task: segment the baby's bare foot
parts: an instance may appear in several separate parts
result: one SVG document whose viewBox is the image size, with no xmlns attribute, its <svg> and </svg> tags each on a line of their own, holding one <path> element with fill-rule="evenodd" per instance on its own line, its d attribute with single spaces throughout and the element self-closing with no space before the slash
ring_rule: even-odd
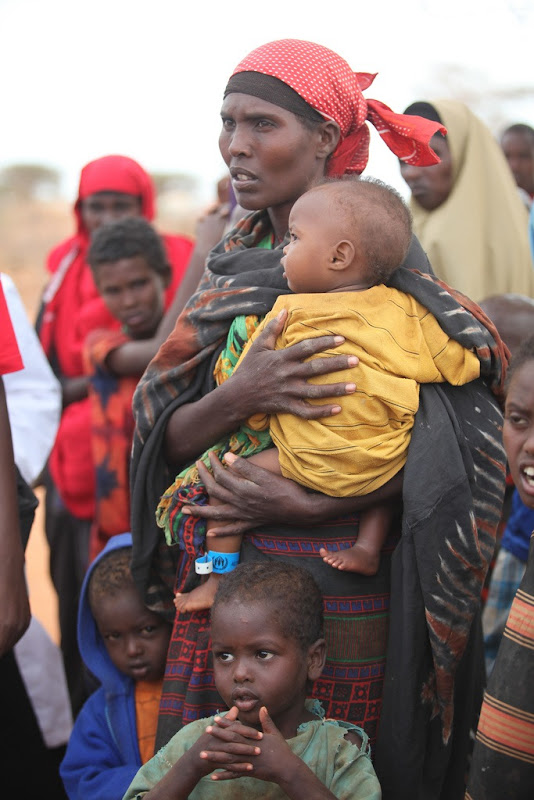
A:
<svg viewBox="0 0 534 800">
<path fill-rule="evenodd" d="M 331 566 L 340 570 L 344 570 L 359 573 L 365 575 L 375 575 L 378 571 L 380 560 L 380 555 L 365 549 L 356 543 L 353 547 L 335 552 L 329 551 L 324 548 L 320 548 L 320 554 L 325 562 Z"/>
<path fill-rule="evenodd" d="M 176 594 L 174 600 L 174 605 L 179 613 L 198 611 L 211 608 L 212 607 L 215 594 L 217 587 L 218 579 L 211 574 L 208 579 L 190 592 L 181 594 Z"/>
</svg>

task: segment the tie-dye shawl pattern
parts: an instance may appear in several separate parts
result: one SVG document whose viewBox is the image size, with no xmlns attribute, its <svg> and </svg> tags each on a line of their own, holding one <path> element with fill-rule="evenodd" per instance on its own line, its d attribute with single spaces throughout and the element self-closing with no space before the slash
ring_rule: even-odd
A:
<svg viewBox="0 0 534 800">
<path fill-rule="evenodd" d="M 430 796 L 439 796 L 448 761 L 454 762 L 453 717 L 456 731 L 462 730 L 461 715 L 468 735 L 470 713 L 478 711 L 483 687 L 477 685 L 477 656 L 469 639 L 471 632 L 477 640 L 481 590 L 493 552 L 504 492 L 506 459 L 502 443 L 502 419 L 503 381 L 509 353 L 491 322 L 475 304 L 433 277 L 402 269 L 394 275 L 390 285 L 414 295 L 437 317 L 445 332 L 465 346 L 474 348 L 481 362 L 481 378 L 460 388 L 442 384 L 421 385 L 420 400 L 404 472 L 402 537 L 392 559 L 390 628 L 381 719 L 376 754 L 376 768 L 385 796 L 401 800 L 420 796 L 412 791 L 422 780 Z M 461 666 L 462 688 L 455 684 L 455 676 L 465 652 L 466 656 Z M 461 796 L 457 786 L 448 797 Z"/>
<path fill-rule="evenodd" d="M 401 266 L 394 275 L 390 285 L 411 294 L 434 314 L 445 332 L 478 355 L 481 365 L 481 378 L 463 387 L 430 384 L 423 386 L 404 475 L 402 536 L 393 561 L 390 636 L 378 760 L 383 772 L 399 775 L 400 754 L 423 734 L 424 739 L 400 771 L 416 773 L 428 754 L 425 729 L 432 718 L 441 725 L 438 743 L 446 758 L 453 720 L 455 672 L 465 650 L 473 620 L 479 608 L 481 590 L 492 554 L 504 491 L 505 456 L 501 441 L 503 382 L 508 353 L 491 322 L 475 304 L 430 275 Z M 131 475 L 134 550 L 133 571 L 140 586 L 146 593 L 152 580 L 149 566 L 163 534 L 155 524 L 155 509 L 162 493 L 174 478 L 165 465 L 162 452 L 165 427 L 171 413 L 183 403 L 194 401 L 213 388 L 213 366 L 234 317 L 239 314 L 266 314 L 279 294 L 288 292 L 279 262 L 281 245 L 275 250 L 253 249 L 270 231 L 265 211 L 248 215 L 211 254 L 201 284 L 177 322 L 175 329 L 145 372 L 134 397 L 135 431 Z M 428 269 L 422 251 L 416 265 Z M 421 726 L 421 713 L 427 722 Z"/>
</svg>

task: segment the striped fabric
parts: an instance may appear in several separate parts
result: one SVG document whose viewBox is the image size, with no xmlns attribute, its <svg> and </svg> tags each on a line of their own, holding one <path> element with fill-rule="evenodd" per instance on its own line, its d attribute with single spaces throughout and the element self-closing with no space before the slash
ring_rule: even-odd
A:
<svg viewBox="0 0 534 800">
<path fill-rule="evenodd" d="M 492 573 L 487 598 L 483 608 L 482 624 L 483 624 L 486 669 L 488 677 L 491 675 L 499 647 L 502 639 L 512 603 L 525 573 L 526 564 L 502 546 L 498 553 Z"/>
<path fill-rule="evenodd" d="M 466 798 L 470 800 L 489 800 L 505 798 L 520 800 L 534 797 L 534 535 L 531 539 L 529 558 L 525 574 L 512 605 L 493 671 L 483 703 L 477 732 L 469 783 Z"/>
</svg>

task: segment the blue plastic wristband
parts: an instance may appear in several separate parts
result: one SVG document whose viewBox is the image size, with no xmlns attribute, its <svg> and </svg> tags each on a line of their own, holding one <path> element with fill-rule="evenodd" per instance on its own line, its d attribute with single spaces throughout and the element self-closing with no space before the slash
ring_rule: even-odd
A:
<svg viewBox="0 0 534 800">
<path fill-rule="evenodd" d="M 210 574 L 213 570 L 213 564 L 212 560 L 207 553 L 206 555 L 200 557 L 195 560 L 195 572 L 198 574 Z"/>
<path fill-rule="evenodd" d="M 239 552 L 233 553 L 224 553 L 208 550 L 208 557 L 213 561 L 213 572 L 219 574 L 227 573 L 234 570 L 239 562 L 240 558 Z"/>
</svg>

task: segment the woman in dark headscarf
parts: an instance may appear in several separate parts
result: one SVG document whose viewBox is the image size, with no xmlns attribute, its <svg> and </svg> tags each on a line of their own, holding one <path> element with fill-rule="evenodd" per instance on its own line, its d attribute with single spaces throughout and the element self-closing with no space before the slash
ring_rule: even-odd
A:
<svg viewBox="0 0 534 800">
<path fill-rule="evenodd" d="M 498 435 L 501 416 L 498 404 L 483 379 L 460 389 L 431 387 L 421 393 L 421 409 L 404 478 L 404 547 L 397 547 L 399 608 L 386 669 L 392 553 L 401 537 L 399 482 L 369 497 L 339 499 L 311 493 L 238 459 L 230 470 L 214 466 L 215 481 L 206 470 L 200 470 L 211 495 L 223 501 L 223 506 L 196 508 L 195 515 L 221 519 L 220 530 L 246 530 L 241 560 L 296 559 L 313 573 L 324 593 L 328 664 L 313 693 L 325 703 L 327 715 L 359 723 L 376 742 L 385 679 L 390 720 L 380 752 L 382 777 L 397 789 L 405 784 L 410 798 L 428 770 L 432 789 L 442 785 L 451 751 L 455 670 L 465 651 L 499 516 L 500 490 L 504 488 L 504 457 Z M 351 383 L 317 387 L 306 382 L 318 368 L 325 373 L 348 367 L 345 357 L 335 355 L 333 337 L 321 337 L 278 352 L 273 349 L 280 321 L 270 326 L 252 347 L 247 364 L 215 389 L 213 375 L 231 323 L 238 315 L 262 317 L 287 288 L 280 263 L 291 205 L 317 178 L 362 172 L 367 162 L 370 119 L 390 148 L 402 159 L 415 164 L 437 163 L 428 143 L 440 124 L 395 114 L 380 102 L 363 99 L 362 90 L 370 86 L 374 76 L 354 73 L 341 57 L 320 45 L 298 40 L 282 40 L 259 47 L 243 60 L 228 82 L 222 108 L 221 152 L 229 168 L 238 203 L 250 212 L 210 255 L 202 281 L 166 343 L 148 367 L 134 398 L 136 426 L 132 467 L 133 571 L 151 606 L 172 614 L 172 591 L 192 588 L 196 579 L 192 564 L 194 553 L 169 549 L 155 523 L 155 508 L 176 473 L 252 413 L 281 409 L 299 416 L 329 415 L 335 403 L 311 407 L 306 397 L 332 398 L 352 391 Z M 184 723 L 212 713 L 221 705 L 212 678 L 208 612 L 176 616 L 160 710 L 159 745 Z M 414 295 L 435 314 L 449 334 L 477 352 L 481 360 L 481 373 L 497 392 L 501 380 L 503 351 L 496 333 L 469 300 L 455 296 L 427 274 L 427 260 L 416 240 L 392 284 Z M 337 571 L 322 562 L 319 550 L 349 547 L 357 536 L 359 508 L 387 497 L 397 497 L 397 522 L 383 551 L 379 573 L 371 578 Z M 329 356 L 307 364 L 306 355 L 327 351 Z M 442 447 L 445 459 L 437 461 L 431 447 Z M 455 766 L 463 773 L 466 752 Z M 474 406 L 483 407 L 483 413 L 473 419 Z M 455 404 L 461 406 L 462 419 L 456 417 Z M 489 484 L 482 485 L 481 465 Z M 437 592 L 436 574 L 444 585 Z M 357 380 L 357 369 L 346 378 Z M 433 738 L 427 751 L 427 733 Z"/>
</svg>

